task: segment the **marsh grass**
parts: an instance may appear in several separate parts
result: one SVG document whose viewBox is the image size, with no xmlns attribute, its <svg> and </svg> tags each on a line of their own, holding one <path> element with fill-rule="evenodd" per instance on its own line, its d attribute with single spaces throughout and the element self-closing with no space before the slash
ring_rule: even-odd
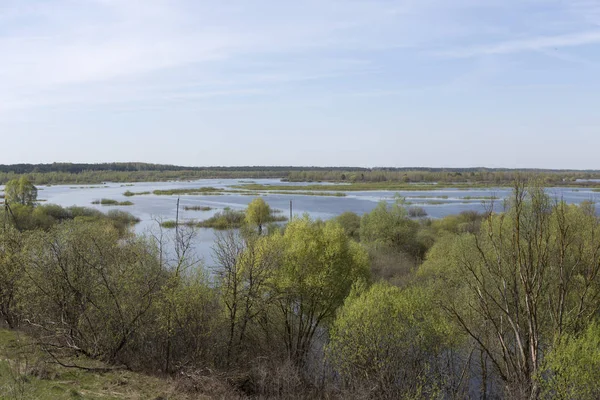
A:
<svg viewBox="0 0 600 400">
<path fill-rule="evenodd" d="M 347 196 L 346 193 L 338 192 L 333 193 L 329 192 L 320 192 L 298 191 L 267 191 L 263 193 L 266 194 L 271 194 L 292 195 L 315 196 L 322 196 L 339 197 L 343 197 Z"/>
<path fill-rule="evenodd" d="M 98 205 L 111 206 L 130 206 L 134 205 L 134 203 L 130 201 L 126 201 L 120 202 L 116 200 L 102 198 L 104 199 L 92 201 L 92 204 Z"/>
<path fill-rule="evenodd" d="M 212 207 L 206 206 L 184 206 L 184 210 L 189 211 L 209 211 L 213 209 Z"/>
<path fill-rule="evenodd" d="M 129 190 L 123 193 L 124 196 L 129 197 L 140 195 L 148 195 L 152 193 L 150 191 L 138 192 L 133 192 Z"/>
<path fill-rule="evenodd" d="M 405 191 L 432 191 L 453 188 L 461 190 L 468 190 L 474 188 L 483 188 L 494 187 L 490 185 L 474 183 L 456 184 L 429 184 L 421 183 L 411 184 L 400 182 L 360 182 L 362 183 L 339 184 L 323 184 L 317 185 L 313 184 L 292 186 L 290 185 L 274 185 L 252 184 L 234 185 L 233 188 L 250 190 L 255 191 L 285 191 L 336 192 L 359 191 L 394 190 Z"/>
<path fill-rule="evenodd" d="M 225 191 L 224 189 L 211 187 L 203 187 L 199 188 L 184 188 L 176 189 L 158 190 L 154 190 L 152 194 L 159 195 L 196 195 L 200 194 L 205 195 L 218 195 Z"/>
<path fill-rule="evenodd" d="M 495 200 L 500 199 L 496 196 L 465 196 L 461 198 L 465 200 Z"/>
</svg>

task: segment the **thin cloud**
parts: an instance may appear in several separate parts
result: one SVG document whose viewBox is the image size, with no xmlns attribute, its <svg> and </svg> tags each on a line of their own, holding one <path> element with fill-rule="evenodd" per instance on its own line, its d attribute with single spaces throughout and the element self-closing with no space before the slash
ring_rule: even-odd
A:
<svg viewBox="0 0 600 400">
<path fill-rule="evenodd" d="M 518 40 L 514 40 L 480 46 L 453 49 L 434 52 L 434 55 L 452 58 L 469 58 L 487 55 L 497 55 L 519 53 L 531 51 L 539 51 L 549 49 L 554 49 L 580 46 L 600 43 L 600 30 L 552 36 L 543 36 Z"/>
</svg>

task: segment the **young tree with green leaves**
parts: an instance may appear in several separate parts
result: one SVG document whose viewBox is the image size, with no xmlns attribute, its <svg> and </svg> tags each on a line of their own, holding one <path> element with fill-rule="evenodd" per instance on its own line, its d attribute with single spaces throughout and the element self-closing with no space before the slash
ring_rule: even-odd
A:
<svg viewBox="0 0 600 400">
<path fill-rule="evenodd" d="M 246 223 L 251 226 L 257 226 L 259 235 L 262 234 L 263 227 L 266 223 L 270 221 L 271 214 L 272 212 L 270 206 L 260 197 L 256 197 L 248 206 L 245 216 Z"/>
<path fill-rule="evenodd" d="M 435 365 L 439 356 L 449 345 L 455 336 L 451 324 L 441 310 L 435 306 L 433 292 L 426 288 L 418 287 L 403 290 L 386 283 L 378 283 L 367 289 L 360 285 L 356 286 L 339 311 L 330 331 L 330 342 L 327 347 L 327 356 L 342 380 L 344 385 L 354 392 L 367 391 L 370 396 L 378 398 L 400 398 L 404 396 L 433 397 L 442 378 L 435 375 Z"/>
<path fill-rule="evenodd" d="M 595 321 L 579 334 L 566 334 L 560 337 L 545 357 L 538 376 L 542 389 L 542 398 L 568 400 L 568 399 L 591 400 L 600 398 L 600 323 Z"/>
<path fill-rule="evenodd" d="M 24 175 L 20 178 L 11 180 L 5 184 L 5 198 L 8 203 L 16 203 L 27 206 L 33 206 L 37 200 L 38 190 Z"/>
<path fill-rule="evenodd" d="M 333 320 L 337 309 L 342 305 L 352 286 L 359 281 L 368 281 L 370 277 L 368 255 L 360 245 L 349 239 L 340 225 L 334 222 L 311 221 L 308 217 L 295 219 L 288 224 L 283 234 L 276 234 L 269 237 L 272 245 L 281 250 L 279 265 L 273 276 L 271 285 L 276 306 L 274 310 L 281 324 L 277 329 L 283 339 L 289 358 L 301 364 L 310 349 L 316 335 Z"/>
</svg>

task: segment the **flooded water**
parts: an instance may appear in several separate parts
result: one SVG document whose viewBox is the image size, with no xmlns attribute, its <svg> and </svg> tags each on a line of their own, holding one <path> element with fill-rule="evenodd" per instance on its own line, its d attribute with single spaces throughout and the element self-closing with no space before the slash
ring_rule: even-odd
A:
<svg viewBox="0 0 600 400">
<path fill-rule="evenodd" d="M 493 196 L 495 209 L 499 211 L 503 206 L 503 200 L 510 195 L 511 190 L 503 188 L 465 190 L 449 189 L 422 191 L 376 191 L 346 192 L 346 197 L 326 196 L 315 196 L 292 194 L 270 194 L 263 192 L 259 194 L 272 208 L 281 210 L 288 216 L 291 199 L 295 216 L 307 214 L 313 218 L 328 219 L 347 211 L 355 212 L 360 215 L 370 211 L 381 201 L 394 202 L 396 196 L 404 197 L 411 206 L 422 207 L 431 218 L 438 218 L 468 210 L 483 211 L 489 206 Z M 90 207 L 106 211 L 113 209 L 125 210 L 140 218 L 141 222 L 135 228 L 137 233 L 143 234 L 157 228 L 159 219 L 174 221 L 177 209 L 177 195 L 158 196 L 153 194 L 128 197 L 124 196 L 125 191 L 139 192 L 185 188 L 211 187 L 225 189 L 230 189 L 235 185 L 248 183 L 244 180 L 227 179 L 217 180 L 210 179 L 190 182 L 144 182 L 127 184 L 115 183 L 107 183 L 103 185 L 74 185 L 40 186 L 38 198 L 49 203 L 65 206 L 73 205 Z M 224 193 L 220 195 L 180 195 L 180 220 L 188 219 L 203 220 L 226 207 L 241 210 L 255 197 L 236 193 Z M 558 199 L 563 199 L 569 203 L 577 203 L 600 200 L 600 194 L 589 189 L 559 188 L 549 188 L 547 193 Z M 206 264 L 212 264 L 211 250 L 215 237 L 215 232 L 211 229 L 199 229 L 196 250 L 204 259 Z M 91 204 L 103 198 L 121 201 L 131 201 L 135 204 L 131 206 L 107 206 Z M 303 183 L 282 182 L 271 179 L 253 180 L 253 182 L 266 185 L 303 185 Z M 204 206 L 211 207 L 212 211 L 185 211 L 184 206 Z"/>
</svg>

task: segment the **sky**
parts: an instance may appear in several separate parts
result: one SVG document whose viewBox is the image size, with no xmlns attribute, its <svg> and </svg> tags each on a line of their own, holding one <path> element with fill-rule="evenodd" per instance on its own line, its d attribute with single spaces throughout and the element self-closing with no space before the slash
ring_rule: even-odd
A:
<svg viewBox="0 0 600 400">
<path fill-rule="evenodd" d="M 271 165 L 391 167 L 478 167 L 600 169 L 600 0 L 212 0 L 0 0 L 0 164 L 18 163 L 135 161 L 197 166 Z"/>
</svg>

